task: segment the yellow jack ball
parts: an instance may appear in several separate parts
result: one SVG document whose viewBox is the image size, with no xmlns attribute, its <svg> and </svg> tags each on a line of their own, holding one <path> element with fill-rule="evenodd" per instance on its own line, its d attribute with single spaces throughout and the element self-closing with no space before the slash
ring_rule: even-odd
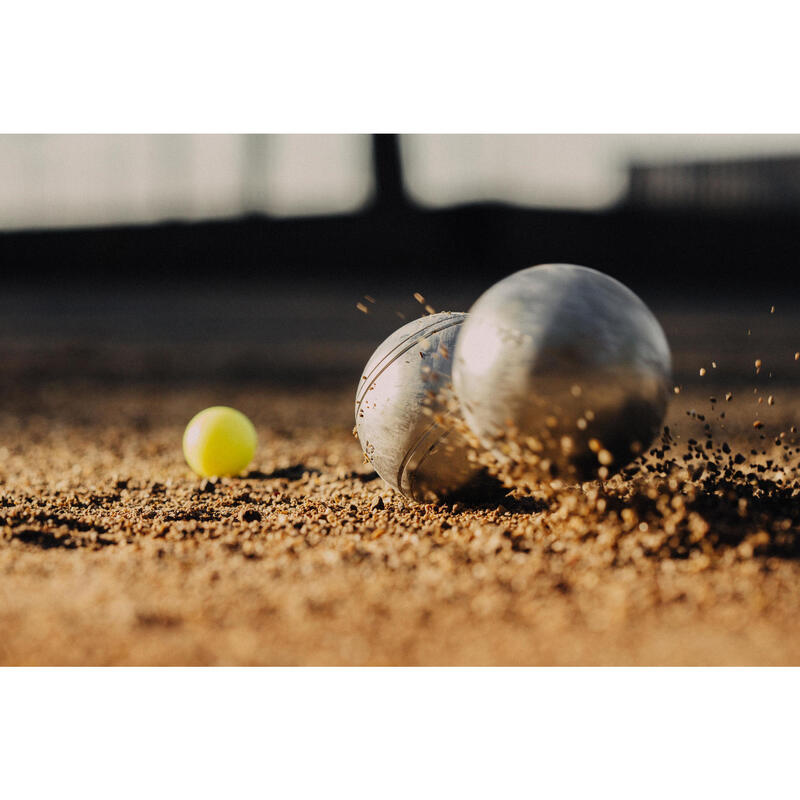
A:
<svg viewBox="0 0 800 800">
<path fill-rule="evenodd" d="M 246 416 L 233 408 L 222 406 L 214 406 L 201 411 L 193 417 L 187 426 L 183 438 L 183 450 L 186 461 L 197 474 L 204 477 L 236 475 L 243 471 L 253 459 L 257 443 L 257 436 L 254 426 Z"/>
</svg>

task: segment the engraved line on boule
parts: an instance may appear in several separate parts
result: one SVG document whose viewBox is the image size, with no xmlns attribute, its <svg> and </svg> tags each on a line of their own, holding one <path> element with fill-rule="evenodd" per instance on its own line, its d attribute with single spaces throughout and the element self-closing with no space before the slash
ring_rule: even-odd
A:
<svg viewBox="0 0 800 800">
<path fill-rule="evenodd" d="M 416 466 L 419 467 L 433 448 L 449 431 L 441 426 L 438 422 L 434 421 L 423 432 L 409 449 L 400 464 L 397 475 L 397 486 L 402 488 L 402 479 L 407 468 L 412 458 L 420 447 L 424 440 L 437 428 L 441 428 L 442 432 L 435 440 L 423 457 Z"/>
<path fill-rule="evenodd" d="M 448 429 L 443 429 L 442 434 L 433 441 L 425 453 L 420 459 L 417 464 L 417 469 L 423 464 L 436 447 L 442 443 L 453 431 Z M 416 475 L 416 471 L 409 474 L 409 487 L 414 495 L 417 485 L 415 475 Z"/>
<path fill-rule="evenodd" d="M 393 364 L 398 358 L 418 344 L 419 340 L 427 335 L 438 333 L 449 328 L 462 323 L 466 315 L 460 313 L 458 318 L 439 321 L 423 329 L 403 340 L 373 368 L 372 373 L 363 380 L 359 395 L 356 402 L 356 416 L 359 412 L 362 404 L 370 387 L 374 384 L 383 372 Z M 396 352 L 402 345 L 407 345 L 400 352 Z M 456 314 L 459 312 L 451 312 Z"/>
<path fill-rule="evenodd" d="M 466 314 L 462 312 L 442 312 L 453 316 L 443 320 L 439 320 L 430 324 L 402 340 L 374 366 L 369 376 L 364 376 L 359 391 L 361 400 L 369 387 L 374 383 L 385 368 L 410 349 L 414 347 L 416 343 L 430 335 L 437 333 L 462 322 L 466 318 Z M 399 348 L 404 348 L 398 353 Z M 361 401 L 357 397 L 357 402 Z"/>
</svg>

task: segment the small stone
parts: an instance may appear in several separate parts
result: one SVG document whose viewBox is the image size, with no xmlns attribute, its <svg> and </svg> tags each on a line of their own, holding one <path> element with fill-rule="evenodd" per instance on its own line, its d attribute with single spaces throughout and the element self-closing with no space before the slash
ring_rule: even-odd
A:
<svg viewBox="0 0 800 800">
<path fill-rule="evenodd" d="M 241 510 L 238 516 L 240 522 L 251 522 L 260 521 L 262 517 L 259 511 L 253 508 L 248 508 Z"/>
</svg>

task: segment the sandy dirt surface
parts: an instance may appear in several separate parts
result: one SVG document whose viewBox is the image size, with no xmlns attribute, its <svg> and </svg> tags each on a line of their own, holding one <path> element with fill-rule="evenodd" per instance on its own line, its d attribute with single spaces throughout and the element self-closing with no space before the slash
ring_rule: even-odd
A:
<svg viewBox="0 0 800 800">
<path fill-rule="evenodd" d="M 669 436 L 640 472 L 545 499 L 516 495 L 475 507 L 414 505 L 395 494 L 371 471 L 351 433 L 353 388 L 360 367 L 343 366 L 344 380 L 281 384 L 244 380 L 184 382 L 100 380 L 91 374 L 49 381 L 31 375 L 37 344 L 15 342 L 18 359 L 4 372 L 0 425 L 0 664 L 800 664 L 800 506 L 794 479 L 796 410 L 800 400 L 792 348 L 793 325 L 784 324 L 771 339 L 778 344 L 755 375 L 752 344 L 745 321 L 734 314 L 710 344 L 697 320 L 690 324 L 675 318 L 665 326 L 676 350 L 676 382 L 682 385 L 669 410 Z M 238 407 L 253 419 L 261 441 L 252 470 L 243 477 L 210 482 L 193 477 L 181 458 L 180 441 L 185 424 L 197 410 L 219 402 Z M 359 364 L 375 343 L 364 337 L 351 361 Z"/>
<path fill-rule="evenodd" d="M 181 427 L 194 410 L 220 399 L 213 391 L 118 390 L 102 393 L 83 387 L 64 396 L 49 391 L 22 414 L 5 414 L 0 422 L 0 661 L 7 664 L 781 664 L 800 662 L 800 571 L 793 542 L 800 515 L 792 492 L 757 503 L 758 490 L 746 493 L 752 504 L 738 517 L 738 501 L 695 502 L 669 537 L 664 518 L 645 535 L 638 529 L 648 510 L 626 521 L 623 504 L 603 515 L 513 498 L 482 508 L 416 506 L 393 494 L 365 464 L 350 431 L 351 397 L 342 391 L 311 393 L 299 403 L 293 391 L 235 390 L 225 399 L 252 415 L 262 442 L 254 469 L 246 477 L 205 484 L 190 474 L 180 458 Z M 680 415 L 676 403 L 671 429 L 703 428 L 700 421 Z"/>
</svg>

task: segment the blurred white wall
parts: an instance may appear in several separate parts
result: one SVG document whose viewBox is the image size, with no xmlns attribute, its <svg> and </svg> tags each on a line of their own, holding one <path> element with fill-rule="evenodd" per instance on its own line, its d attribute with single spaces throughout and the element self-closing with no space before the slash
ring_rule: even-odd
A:
<svg viewBox="0 0 800 800">
<path fill-rule="evenodd" d="M 406 188 L 410 196 L 419 204 L 434 207 L 485 200 L 493 200 L 522 205 L 559 208 L 604 208 L 620 200 L 627 189 L 628 167 L 631 162 L 663 163 L 700 158 L 734 158 L 800 154 L 800 135 L 609 134 L 605 135 L 497 135 L 493 134 L 459 135 L 403 135 L 402 148 Z"/>
<path fill-rule="evenodd" d="M 371 143 L 368 135 L 0 135 L 0 229 L 12 229 L 154 222 L 169 219 L 196 220 L 263 212 L 278 216 L 349 213 L 365 206 L 374 192 Z M 697 158 L 757 157 L 773 154 L 800 154 L 800 135 L 410 135 L 400 137 L 404 185 L 411 198 L 424 206 L 439 207 L 476 201 L 494 200 L 522 205 L 561 208 L 604 208 L 618 201 L 627 189 L 627 167 L 631 161 L 655 163 Z"/>
<path fill-rule="evenodd" d="M 190 220 L 235 216 L 250 212 L 265 212 L 276 215 L 346 213 L 365 205 L 373 190 L 370 141 L 367 135 L 276 135 L 254 136 L 232 135 L 4 135 L 0 137 L 0 229 L 10 229 L 153 222 L 168 219 Z"/>
<path fill-rule="evenodd" d="M 251 210 L 261 210 L 279 216 L 353 212 L 364 206 L 373 193 L 372 151 L 368 135 L 281 135 L 249 138 L 250 148 L 261 148 L 261 153 L 252 159 L 260 165 L 260 173 L 248 175 L 249 187 L 252 197 Z"/>
</svg>

